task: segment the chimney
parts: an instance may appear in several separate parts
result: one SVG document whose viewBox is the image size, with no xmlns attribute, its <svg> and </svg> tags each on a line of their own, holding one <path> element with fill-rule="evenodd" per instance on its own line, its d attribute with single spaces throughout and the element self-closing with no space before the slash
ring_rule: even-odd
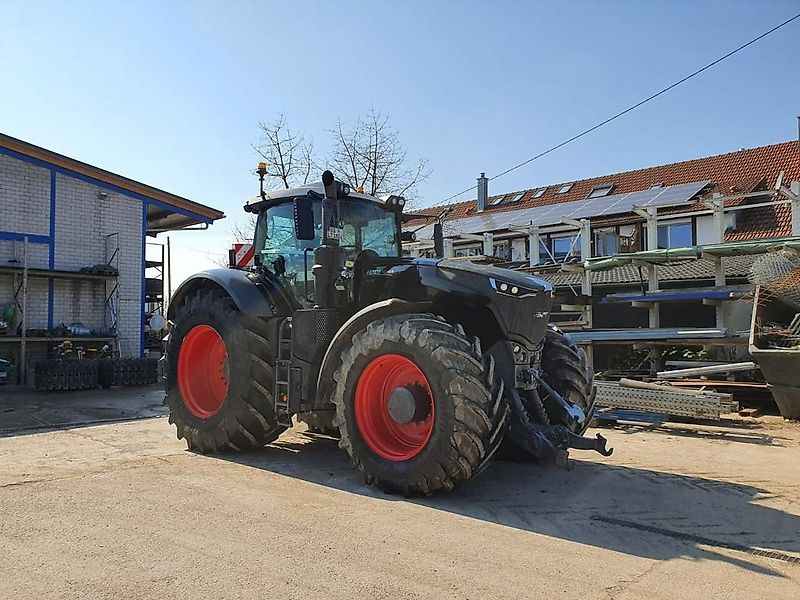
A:
<svg viewBox="0 0 800 600">
<path fill-rule="evenodd" d="M 488 178 L 485 177 L 485 173 L 481 173 L 480 177 L 477 180 L 477 212 L 481 212 L 485 210 L 487 204 L 488 194 Z"/>
</svg>

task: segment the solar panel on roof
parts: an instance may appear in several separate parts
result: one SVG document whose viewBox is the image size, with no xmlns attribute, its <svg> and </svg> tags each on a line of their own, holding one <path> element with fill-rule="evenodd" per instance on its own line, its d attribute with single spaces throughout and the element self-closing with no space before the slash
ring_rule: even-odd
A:
<svg viewBox="0 0 800 600">
<path fill-rule="evenodd" d="M 597 206 L 599 209 L 595 216 L 603 216 L 611 213 L 617 208 L 620 203 L 624 202 L 624 198 L 620 198 L 614 196 L 607 198 L 606 197 L 605 202 L 597 202 Z"/>
<path fill-rule="evenodd" d="M 685 203 L 707 186 L 711 182 L 705 181 L 677 185 L 661 188 L 650 189 L 649 192 L 658 192 L 644 206 L 656 206 L 679 205 Z"/>
<path fill-rule="evenodd" d="M 515 213 L 516 211 L 511 212 L 507 212 L 499 214 L 495 216 L 495 221 L 499 227 L 504 229 L 516 221 Z"/>
<path fill-rule="evenodd" d="M 588 218 L 632 212 L 635 207 L 679 205 L 684 204 L 709 184 L 705 181 L 660 188 L 651 189 L 584 200 L 579 202 L 560 203 L 505 213 L 514 217 L 504 226 L 514 224 L 523 225 L 531 222 L 535 225 L 557 224 L 562 217 L 577 218 Z"/>
<path fill-rule="evenodd" d="M 508 229 L 511 225 L 523 226 L 531 224 L 540 226 L 558 224 L 563 217 L 578 219 L 629 213 L 636 207 L 657 206 L 677 206 L 685 204 L 710 183 L 709 180 L 607 196 L 571 202 L 567 202 L 493 214 L 484 213 L 460 219 L 445 222 L 445 235 L 452 236 L 464 233 L 481 233 Z M 417 239 L 430 239 L 433 234 L 433 225 L 429 224 L 417 230 Z"/>
<path fill-rule="evenodd" d="M 607 197 L 583 203 L 573 211 L 570 215 L 571 218 L 587 218 L 605 215 L 615 205 L 619 203 L 619 200 L 612 197 Z"/>
<path fill-rule="evenodd" d="M 630 193 L 622 197 L 626 204 L 638 206 L 643 205 L 659 194 L 663 190 L 655 189 L 657 190 L 649 189 L 647 190 L 639 191 Z"/>
</svg>

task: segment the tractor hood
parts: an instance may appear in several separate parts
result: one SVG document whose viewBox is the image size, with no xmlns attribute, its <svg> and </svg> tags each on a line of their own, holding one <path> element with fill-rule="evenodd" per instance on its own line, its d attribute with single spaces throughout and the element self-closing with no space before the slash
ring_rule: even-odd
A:
<svg viewBox="0 0 800 600">
<path fill-rule="evenodd" d="M 437 259 L 416 259 L 412 262 L 417 268 L 422 286 L 439 297 L 439 301 L 454 302 L 464 301 L 488 307 L 495 316 L 507 339 L 520 342 L 530 348 L 537 347 L 544 337 L 552 303 L 553 287 L 546 281 L 515 271 L 487 265 L 476 264 L 467 260 Z"/>
<path fill-rule="evenodd" d="M 477 264 L 467 260 L 442 259 L 437 261 L 437 267 L 445 271 L 462 272 L 485 276 L 491 280 L 495 281 L 498 287 L 501 283 L 506 283 L 510 288 L 515 286 L 528 290 L 539 292 L 552 292 L 553 288 L 549 283 L 541 279 L 513 270 L 500 268 L 494 266 Z"/>
</svg>

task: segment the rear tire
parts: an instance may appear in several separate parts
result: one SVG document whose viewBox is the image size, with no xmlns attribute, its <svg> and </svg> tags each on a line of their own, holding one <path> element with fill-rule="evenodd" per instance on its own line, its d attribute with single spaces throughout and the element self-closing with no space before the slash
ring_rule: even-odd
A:
<svg viewBox="0 0 800 600">
<path fill-rule="evenodd" d="M 494 359 L 482 357 L 479 341 L 467 339 L 462 328 L 430 314 L 411 314 L 378 319 L 353 336 L 350 347 L 342 353 L 341 364 L 334 374 L 335 388 L 336 421 L 340 434 L 340 447 L 348 452 L 355 468 L 361 470 L 367 483 L 374 483 L 388 491 L 411 494 L 453 489 L 481 471 L 497 449 L 504 434 L 508 407 L 502 393 L 502 384 L 494 385 Z M 391 393 L 399 389 L 408 397 L 414 397 L 417 407 L 411 422 L 396 421 L 389 413 L 388 404 Z"/>
<path fill-rule="evenodd" d="M 189 449 L 200 452 L 240 451 L 262 446 L 275 440 L 285 428 L 277 424 L 274 414 L 273 391 L 273 361 L 266 324 L 262 320 L 241 314 L 229 296 L 220 290 L 202 289 L 190 294 L 177 312 L 167 346 L 166 404 L 170 411 L 169 421 L 176 426 L 178 438 L 186 440 Z"/>
</svg>

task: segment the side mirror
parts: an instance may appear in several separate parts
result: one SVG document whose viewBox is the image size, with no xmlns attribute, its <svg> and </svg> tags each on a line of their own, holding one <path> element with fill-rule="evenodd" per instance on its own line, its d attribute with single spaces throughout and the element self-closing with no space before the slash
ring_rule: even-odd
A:
<svg viewBox="0 0 800 600">
<path fill-rule="evenodd" d="M 299 196 L 294 198 L 294 212 L 293 210 L 295 234 L 298 240 L 312 240 L 316 238 L 312 199 L 308 196 Z"/>
<path fill-rule="evenodd" d="M 433 230 L 433 236 L 435 256 L 438 258 L 444 258 L 444 241 L 442 223 L 435 223 Z"/>
<path fill-rule="evenodd" d="M 412 242 L 416 241 L 416 236 L 415 232 L 411 231 L 402 231 L 401 234 L 401 242 Z"/>
</svg>

